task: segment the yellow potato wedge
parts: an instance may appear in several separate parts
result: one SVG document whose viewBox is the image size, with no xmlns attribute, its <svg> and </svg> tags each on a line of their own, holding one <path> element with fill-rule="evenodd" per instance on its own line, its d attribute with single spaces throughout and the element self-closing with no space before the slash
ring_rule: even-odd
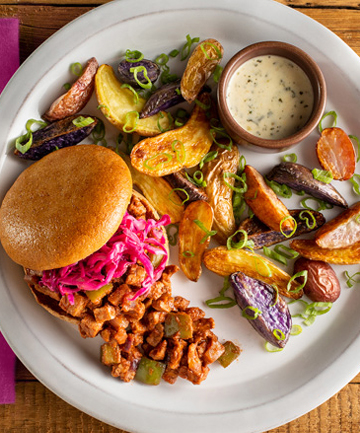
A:
<svg viewBox="0 0 360 433">
<path fill-rule="evenodd" d="M 291 276 L 281 269 L 276 266 L 273 262 L 247 249 L 228 250 L 225 246 L 220 246 L 206 251 L 203 256 L 203 261 L 206 267 L 211 271 L 223 277 L 228 276 L 233 273 L 240 271 L 248 276 L 262 281 L 271 285 L 276 285 L 280 294 L 293 299 L 300 299 L 303 295 L 303 291 L 298 289 L 300 285 L 297 281 L 292 281 L 290 291 L 288 291 L 287 286 Z"/>
<path fill-rule="evenodd" d="M 296 251 L 302 256 L 308 259 L 324 261 L 330 264 L 348 265 L 360 263 L 360 242 L 357 242 L 345 248 L 322 248 L 317 245 L 314 239 L 297 239 L 290 242 L 290 247 Z"/>
<path fill-rule="evenodd" d="M 202 171 L 206 182 L 205 191 L 209 198 L 209 203 L 212 207 L 214 212 L 214 220 L 213 227 L 217 232 L 214 238 L 224 245 L 228 237 L 232 235 L 236 229 L 236 225 L 234 216 L 232 203 L 233 191 L 226 183 L 233 186 L 235 179 L 232 177 L 223 178 L 225 173 L 236 174 L 239 162 L 239 152 L 237 147 L 234 143 L 231 150 L 215 146 L 211 149 L 219 152 L 216 158 L 204 164 Z"/>
<path fill-rule="evenodd" d="M 180 171 L 183 168 L 190 168 L 195 166 L 199 163 L 201 159 L 209 150 L 213 141 L 213 138 L 210 132 L 210 122 L 203 107 L 196 105 L 188 122 L 183 126 L 177 129 L 162 133 L 154 137 L 144 139 L 134 146 L 130 156 L 132 165 L 139 171 L 154 177 L 163 176 Z M 207 93 L 203 93 L 199 98 L 200 102 L 206 106 L 211 106 L 211 96 Z"/>
<path fill-rule="evenodd" d="M 122 153 L 121 156 L 128 166 L 133 180 L 133 185 L 140 189 L 142 193 L 145 197 L 161 216 L 165 214 L 170 215 L 171 223 L 177 223 L 181 221 L 185 207 L 182 202 L 182 200 L 165 179 L 152 177 L 142 173 L 135 169 L 131 164 L 130 157 Z"/>
<path fill-rule="evenodd" d="M 219 64 L 223 56 L 223 47 L 216 39 L 206 39 L 198 44 L 191 55 L 188 61 L 184 72 L 182 76 L 180 87 L 181 93 L 185 100 L 190 103 L 194 102 L 198 95 L 218 64 Z"/>
<path fill-rule="evenodd" d="M 210 241 L 210 236 L 206 237 L 207 235 L 205 231 L 197 224 L 193 221 L 200 221 L 206 229 L 210 232 L 213 220 L 213 211 L 210 205 L 204 201 L 200 200 L 191 203 L 186 208 L 182 219 L 179 225 L 178 243 L 179 249 L 179 263 L 181 269 L 189 280 L 196 282 L 200 277 L 202 271 L 201 267 L 203 254 L 207 247 Z"/>
<path fill-rule="evenodd" d="M 129 89 L 122 87 L 122 83 L 118 80 L 111 66 L 104 64 L 98 68 L 95 78 L 95 90 L 100 109 L 109 121 L 111 123 L 120 130 L 124 132 L 134 132 L 147 137 L 154 136 L 171 127 L 171 123 L 166 112 L 162 112 L 150 117 L 136 120 L 136 113 L 140 113 L 146 101 L 143 97 L 139 97 L 139 101 L 135 104 L 134 95 Z"/>
<path fill-rule="evenodd" d="M 249 165 L 246 165 L 244 171 L 246 175 L 246 181 L 248 188 L 244 196 L 246 203 L 258 218 L 271 229 L 278 231 L 282 230 L 284 232 L 293 230 L 295 226 L 294 221 L 285 205 L 278 198 L 274 191 L 267 185 L 263 177 L 256 169 Z"/>
<path fill-rule="evenodd" d="M 360 212 L 360 202 L 357 202 L 349 208 L 345 210 L 340 214 L 325 224 L 316 232 L 315 241 L 318 246 L 322 248 L 327 248 L 331 249 L 336 248 L 345 248 L 355 243 L 360 241 L 360 226 L 359 222 Z"/>
</svg>

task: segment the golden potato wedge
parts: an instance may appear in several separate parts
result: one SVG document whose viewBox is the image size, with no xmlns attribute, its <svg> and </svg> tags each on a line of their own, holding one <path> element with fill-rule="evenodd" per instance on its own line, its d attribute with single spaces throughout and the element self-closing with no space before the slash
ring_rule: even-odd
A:
<svg viewBox="0 0 360 433">
<path fill-rule="evenodd" d="M 297 239 L 290 242 L 290 247 L 296 251 L 302 256 L 308 259 L 324 261 L 330 264 L 348 265 L 360 263 L 360 242 L 357 242 L 345 248 L 322 248 L 317 245 L 314 239 Z"/>
<path fill-rule="evenodd" d="M 290 232 L 294 229 L 295 225 L 294 221 L 285 205 L 279 199 L 275 193 L 266 183 L 262 175 L 253 167 L 249 165 L 246 165 L 244 171 L 246 175 L 246 181 L 248 188 L 244 194 L 244 198 L 247 204 L 257 217 L 270 228 L 277 231 L 281 230 L 286 233 L 288 231 Z"/>
<path fill-rule="evenodd" d="M 210 232 L 213 220 L 213 211 L 210 205 L 206 202 L 202 200 L 198 200 L 193 202 L 186 207 L 182 220 L 179 225 L 178 243 L 179 249 L 179 261 L 180 267 L 188 279 L 195 282 L 199 279 L 201 272 L 202 256 L 210 241 L 210 236 L 206 237 L 206 232 L 197 224 L 193 221 L 200 221 L 206 229 Z"/>
<path fill-rule="evenodd" d="M 141 140 L 133 149 L 130 156 L 132 165 L 139 171 L 152 176 L 164 176 L 179 171 L 183 168 L 195 167 L 209 150 L 213 141 L 213 138 L 210 132 L 210 122 L 203 107 L 199 105 L 196 105 L 187 123 L 178 129 L 165 132 L 154 137 Z M 201 105 L 211 106 L 211 96 L 207 93 L 203 93 L 199 98 Z"/>
<path fill-rule="evenodd" d="M 42 117 L 46 120 L 51 122 L 52 121 L 59 120 L 78 113 L 84 108 L 92 95 L 94 89 L 95 75 L 99 66 L 95 57 L 89 59 L 80 77 L 75 82 L 67 92 L 54 101 L 50 107 Z"/>
<path fill-rule="evenodd" d="M 360 241 L 360 225 L 359 221 L 360 213 L 360 202 L 357 202 L 321 227 L 315 234 L 315 241 L 318 246 L 322 248 L 345 248 L 355 243 Z"/>
<path fill-rule="evenodd" d="M 111 66 L 104 64 L 99 67 L 95 77 L 95 90 L 100 109 L 109 121 L 111 123 L 120 130 L 124 132 L 135 132 L 145 137 L 154 136 L 171 127 L 171 123 L 166 112 L 161 112 L 153 116 L 136 120 L 137 115 L 140 113 L 146 101 L 141 96 L 136 104 L 133 93 L 128 89 L 122 87 L 122 83 L 118 80 Z"/>
<path fill-rule="evenodd" d="M 217 233 L 215 237 L 221 244 L 225 244 L 228 237 L 232 235 L 236 229 L 236 225 L 234 216 L 232 203 L 233 191 L 227 184 L 233 186 L 235 181 L 234 177 L 228 177 L 224 178 L 224 173 L 236 174 L 238 167 L 240 155 L 237 146 L 234 144 L 230 150 L 216 146 L 211 150 L 215 150 L 219 153 L 216 158 L 204 164 L 202 171 L 206 182 L 205 191 L 209 198 L 209 203 L 212 207 L 214 212 L 214 221 L 213 226 Z"/>
<path fill-rule="evenodd" d="M 191 55 L 188 61 L 184 72 L 182 76 L 180 87 L 181 93 L 185 100 L 190 103 L 194 102 L 198 95 L 218 64 L 219 64 L 223 56 L 223 47 L 216 39 L 206 39 L 198 44 Z"/>
<path fill-rule="evenodd" d="M 152 177 L 142 173 L 135 169 L 131 164 L 130 157 L 122 153 L 121 156 L 128 166 L 133 180 L 133 185 L 140 189 L 142 193 L 145 197 L 160 215 L 166 214 L 170 216 L 171 223 L 177 223 L 181 221 L 185 207 L 182 202 L 182 200 L 165 179 Z"/>
<path fill-rule="evenodd" d="M 291 283 L 291 288 L 289 292 L 287 286 L 291 276 L 281 269 L 276 266 L 273 262 L 247 249 L 240 249 L 228 250 L 225 246 L 220 246 L 206 251 L 203 256 L 203 261 L 206 267 L 211 271 L 223 277 L 228 276 L 233 273 L 240 271 L 248 276 L 262 281 L 271 285 L 276 285 L 280 294 L 293 299 L 300 299 L 303 295 L 303 290 L 298 290 L 300 284 L 293 280 Z"/>
</svg>

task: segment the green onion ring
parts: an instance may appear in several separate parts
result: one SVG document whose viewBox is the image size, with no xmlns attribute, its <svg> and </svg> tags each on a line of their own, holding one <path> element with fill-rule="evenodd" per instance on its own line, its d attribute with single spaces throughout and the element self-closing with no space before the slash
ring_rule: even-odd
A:
<svg viewBox="0 0 360 433">
<path fill-rule="evenodd" d="M 208 238 L 209 237 L 216 235 L 217 231 L 213 230 L 213 231 L 208 230 L 203 223 L 203 222 L 197 219 L 195 219 L 194 222 L 198 227 L 206 233 L 206 235 L 201 239 L 200 244 L 203 244 Z"/>
<path fill-rule="evenodd" d="M 183 206 L 190 198 L 188 193 L 185 189 L 181 188 L 173 188 L 168 195 L 168 199 L 174 204 L 178 206 Z M 172 194 L 177 191 L 180 191 L 184 193 L 186 196 L 186 198 L 179 204 L 173 201 L 172 198 Z"/>
<path fill-rule="evenodd" d="M 319 181 L 324 183 L 327 184 L 331 183 L 333 179 L 333 176 L 331 172 L 326 170 L 323 170 L 315 168 L 312 171 L 312 172 L 314 179 L 319 180 Z"/>
<path fill-rule="evenodd" d="M 249 320 L 254 320 L 258 318 L 262 313 L 263 312 L 256 307 L 250 306 L 246 306 L 242 311 L 242 316 Z M 254 315 L 249 315 L 247 312 L 247 310 L 251 311 L 253 314 Z"/>
<path fill-rule="evenodd" d="M 222 58 L 221 50 L 215 45 L 212 43 L 208 42 L 204 42 L 200 44 L 200 47 L 206 58 L 206 59 L 211 60 L 221 60 Z M 217 55 L 217 57 L 213 58 L 209 56 L 205 49 L 204 45 L 210 45 L 215 51 Z"/>
<path fill-rule="evenodd" d="M 280 222 L 280 231 L 284 237 L 288 238 L 292 237 L 295 233 L 297 229 L 297 223 L 295 219 L 290 215 L 285 216 Z M 287 234 L 283 231 L 282 226 L 286 220 L 291 219 L 292 219 L 294 222 L 294 227 L 290 234 Z"/>
<path fill-rule="evenodd" d="M 77 62 L 76 63 L 72 63 L 70 66 L 70 69 L 71 73 L 79 77 L 81 76 L 83 72 L 83 68 L 81 64 L 82 63 Z"/>
<path fill-rule="evenodd" d="M 329 126 L 331 127 L 335 127 L 337 123 L 337 113 L 334 111 L 330 111 L 326 113 L 325 113 L 320 120 L 318 127 L 319 132 L 322 133 L 323 129 L 322 123 L 325 118 L 329 116 L 332 116 L 333 118 L 333 123 Z"/>
<path fill-rule="evenodd" d="M 273 330 L 273 334 L 275 338 L 279 341 L 283 341 L 285 338 L 285 334 L 279 329 L 277 328 Z"/>
<path fill-rule="evenodd" d="M 304 220 L 308 229 L 313 230 L 316 226 L 316 219 L 315 217 L 310 210 L 303 210 L 305 211 L 301 211 L 299 215 L 299 219 Z M 312 220 L 312 224 L 310 226 L 309 218 L 305 215 L 309 215 Z"/>
<path fill-rule="evenodd" d="M 131 112 L 127 112 L 125 118 L 125 123 L 122 129 L 124 133 L 131 133 L 135 131 L 136 129 L 139 118 L 139 112 L 135 111 L 129 111 Z M 127 129 L 128 126 L 130 126 L 131 121 L 130 117 L 133 116 L 135 116 L 134 126 L 130 129 Z"/>
<path fill-rule="evenodd" d="M 287 290 L 290 294 L 291 293 L 295 294 L 299 292 L 303 289 L 307 282 L 308 271 L 307 270 L 303 270 L 293 275 L 289 280 L 287 284 Z M 304 280 L 302 284 L 301 284 L 296 288 L 295 289 L 291 289 L 291 284 L 296 278 L 300 278 L 298 277 L 304 277 Z"/>
<path fill-rule="evenodd" d="M 166 153 L 159 153 L 144 161 L 143 166 L 149 170 L 153 171 L 154 170 L 159 166 L 164 164 L 172 160 L 173 159 L 173 155 Z M 165 161 L 162 161 L 158 163 L 154 166 L 150 166 L 149 163 L 150 162 L 154 160 L 159 157 L 165 157 Z"/>
<path fill-rule="evenodd" d="M 287 154 L 282 157 L 284 158 L 282 158 L 284 162 L 291 162 L 296 163 L 297 161 L 297 155 L 294 153 L 290 153 L 292 154 Z"/>
<path fill-rule="evenodd" d="M 144 89 L 150 89 L 152 86 L 151 80 L 148 77 L 146 68 L 143 66 L 136 66 L 138 67 L 134 67 L 130 68 L 130 72 L 133 73 L 134 78 L 138 85 Z M 146 81 L 146 83 L 142 83 L 138 78 L 138 74 L 140 73 L 142 72 Z"/>
<path fill-rule="evenodd" d="M 133 93 L 134 101 L 134 102 L 136 105 L 139 101 L 139 95 L 135 89 L 130 85 L 126 83 L 125 83 L 121 85 L 121 88 L 125 88 L 129 90 Z"/>
<path fill-rule="evenodd" d="M 125 53 L 125 60 L 128 62 L 133 63 L 141 61 L 144 57 L 144 54 L 138 50 L 133 50 L 127 49 Z"/>
<path fill-rule="evenodd" d="M 28 131 L 27 133 L 16 138 L 15 143 L 15 147 L 20 153 L 24 154 L 31 148 L 33 141 L 33 135 L 31 131 Z M 25 144 L 21 144 L 26 140 Z"/>
</svg>

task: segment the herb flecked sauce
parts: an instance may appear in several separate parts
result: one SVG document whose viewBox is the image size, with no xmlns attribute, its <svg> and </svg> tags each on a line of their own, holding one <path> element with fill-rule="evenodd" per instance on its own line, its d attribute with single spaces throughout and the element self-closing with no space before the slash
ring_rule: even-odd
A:
<svg viewBox="0 0 360 433">
<path fill-rule="evenodd" d="M 283 57 L 272 55 L 264 55 L 250 59 L 238 68 L 231 78 L 226 93 L 226 98 L 229 109 L 235 120 L 246 130 L 253 135 L 266 139 L 282 139 L 295 133 L 304 126 L 311 114 L 313 106 L 314 98 L 312 86 L 308 77 L 300 67 L 290 60 Z"/>
</svg>

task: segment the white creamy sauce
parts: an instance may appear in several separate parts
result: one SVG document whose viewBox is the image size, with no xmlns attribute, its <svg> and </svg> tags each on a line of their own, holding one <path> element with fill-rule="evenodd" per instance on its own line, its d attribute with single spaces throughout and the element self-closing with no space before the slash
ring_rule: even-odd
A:
<svg viewBox="0 0 360 433">
<path fill-rule="evenodd" d="M 314 99 L 313 90 L 309 78 L 302 69 L 290 60 L 283 57 L 272 55 L 264 55 L 250 59 L 238 68 L 231 78 L 226 93 L 227 104 L 234 119 L 246 130 L 253 135 L 267 139 L 282 139 L 295 133 L 304 125 L 311 115 Z"/>
</svg>

